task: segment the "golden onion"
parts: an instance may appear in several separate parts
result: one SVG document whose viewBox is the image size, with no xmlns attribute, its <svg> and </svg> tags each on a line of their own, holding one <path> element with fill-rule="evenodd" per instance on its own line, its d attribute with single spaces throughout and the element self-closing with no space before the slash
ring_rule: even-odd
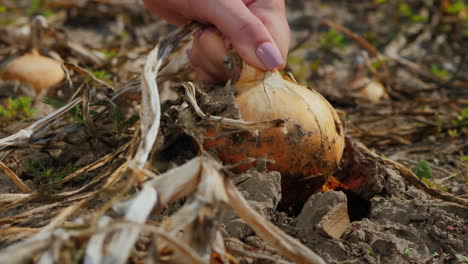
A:
<svg viewBox="0 0 468 264">
<path fill-rule="evenodd" d="M 239 133 L 233 136 L 225 136 L 218 138 L 221 134 L 210 128 L 207 135 L 218 139 L 204 141 L 204 149 L 215 149 L 223 162 L 233 164 L 239 162 L 248 157 L 259 158 L 263 156 L 276 162 L 267 164 L 268 169 L 278 171 L 283 175 L 283 188 L 288 188 L 288 183 L 294 185 L 308 178 L 314 178 L 314 186 L 308 186 L 309 194 L 319 189 L 326 180 L 336 169 L 341 159 L 344 147 L 344 131 L 338 115 L 331 105 L 318 92 L 298 84 L 289 78 L 281 75 L 277 70 L 270 72 L 261 72 L 245 63 L 239 79 L 234 85 L 237 92 L 236 100 L 243 120 L 257 122 L 281 119 L 286 121 L 284 127 L 275 127 L 262 130 L 255 135 L 251 133 Z M 238 167 L 238 171 L 245 171 L 254 164 L 245 164 Z"/>
<path fill-rule="evenodd" d="M 7 80 L 16 80 L 31 84 L 37 92 L 41 92 L 42 90 L 47 89 L 59 83 L 64 79 L 65 75 L 60 63 L 50 58 L 40 55 L 36 49 L 33 50 L 20 57 L 16 58 L 7 65 L 5 70 L 2 75 L 2 79 Z"/>
</svg>

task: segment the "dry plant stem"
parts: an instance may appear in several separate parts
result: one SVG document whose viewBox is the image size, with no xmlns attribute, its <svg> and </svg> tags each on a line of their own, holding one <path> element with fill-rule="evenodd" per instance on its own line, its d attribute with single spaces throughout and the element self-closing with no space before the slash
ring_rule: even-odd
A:
<svg viewBox="0 0 468 264">
<path fill-rule="evenodd" d="M 400 56 L 399 54 L 391 53 L 387 54 L 385 54 L 388 58 L 394 60 L 399 63 L 407 67 L 421 75 L 434 81 L 445 85 L 449 81 L 451 86 L 464 89 L 468 89 L 468 84 L 459 80 L 448 80 L 447 78 L 440 77 L 431 72 L 431 70 L 425 66 L 424 65 L 420 65 L 412 61 Z"/>
<path fill-rule="evenodd" d="M 161 42 L 149 53 L 142 76 L 142 92 L 141 129 L 141 140 L 135 155 L 129 163 L 129 167 L 133 173 L 140 173 L 144 166 L 152 149 L 157 136 L 159 129 L 161 113 L 158 86 L 156 82 L 158 73 L 165 59 L 175 47 L 175 44 L 191 35 L 193 28 L 189 26 L 176 31 Z M 110 251 L 108 255 L 104 256 L 103 263 L 125 263 L 136 240 L 139 233 L 138 229 L 132 229 L 128 230 L 120 230 L 113 238 L 110 242 Z M 144 223 L 158 200 L 158 194 L 154 188 L 144 185 L 143 189 L 132 202 L 131 206 L 126 211 L 125 219 L 139 223 Z"/>
<path fill-rule="evenodd" d="M 179 30 L 170 35 L 168 38 L 158 44 L 150 53 L 145 64 L 144 71 L 142 75 L 142 92 L 141 129 L 141 140 L 135 155 L 129 163 L 129 167 L 133 173 L 139 173 L 144 167 L 158 135 L 161 115 L 158 86 L 156 82 L 157 76 L 163 62 L 175 47 L 174 43 L 177 43 L 191 35 L 191 28 L 187 27 Z M 103 263 L 124 263 L 127 261 L 130 251 L 137 239 L 140 230 L 136 229 L 127 229 L 118 231 L 110 242 L 109 252 L 103 259 Z M 144 223 L 158 200 L 158 195 L 155 189 L 148 186 L 144 185 L 143 189 L 132 202 L 132 204 L 126 211 L 125 219 L 138 223 Z"/>
<path fill-rule="evenodd" d="M 159 49 L 159 44 L 149 54 L 144 68 L 144 72 L 142 76 L 142 99 L 141 122 L 141 140 L 135 156 L 130 163 L 130 168 L 142 168 L 146 162 L 149 154 L 153 146 L 159 131 L 160 119 L 161 114 L 160 109 L 159 93 L 156 81 L 157 73 L 162 64 L 162 60 L 158 59 Z"/>
<path fill-rule="evenodd" d="M 112 153 L 108 154 L 104 156 L 98 160 L 90 164 L 85 166 L 74 172 L 70 174 L 61 180 L 56 183 L 57 184 L 62 184 L 86 172 L 92 171 L 110 162 L 116 157 L 123 152 L 127 150 L 129 144 L 125 144 L 117 150 Z"/>
<path fill-rule="evenodd" d="M 158 193 L 158 202 L 153 210 L 158 211 L 166 207 L 171 202 L 181 198 L 189 194 L 196 189 L 200 181 L 201 163 L 202 158 L 198 157 L 193 159 L 181 166 L 171 170 L 144 184 L 159 190 L 165 190 Z M 145 170 L 147 174 L 149 171 Z"/>
<path fill-rule="evenodd" d="M 35 192 L 28 194 L 0 194 L 0 212 L 8 209 L 13 208 L 21 204 L 26 202 L 33 201 L 40 197 L 39 192 Z M 109 172 L 110 168 L 108 170 L 101 173 L 90 182 L 86 185 L 74 190 L 53 195 L 49 197 L 52 200 L 59 200 L 63 201 L 68 197 L 76 195 L 93 186 L 107 176 L 107 180 L 114 179 L 121 174 L 117 173 L 113 173 Z M 83 173 L 92 171 L 101 167 L 110 162 L 117 156 L 122 152 L 125 151 L 128 145 L 124 145 L 118 150 L 112 154 L 107 155 L 102 158 L 94 163 L 84 167 L 74 173 L 69 175 L 57 184 L 65 183 L 73 178 L 82 174 Z M 101 190 L 106 188 L 115 181 L 111 180 L 109 184 L 105 183 Z M 112 175 L 108 177 L 110 173 Z"/>
<path fill-rule="evenodd" d="M 37 134 L 41 132 L 42 129 L 46 127 L 57 119 L 65 114 L 69 111 L 74 107 L 82 102 L 82 98 L 77 98 L 70 102 L 66 105 L 56 110 L 52 113 L 42 118 L 31 125 L 25 128 L 10 136 L 0 139 L 0 151 L 3 151 L 9 148 L 16 147 L 24 147 L 29 145 L 29 141 L 32 136 L 37 136 Z"/>
<path fill-rule="evenodd" d="M 162 66 L 164 61 L 176 47 L 179 42 L 186 40 L 201 26 L 196 23 L 192 23 L 172 33 L 166 38 L 156 45 L 156 46 L 150 53 L 145 64 L 144 71 L 142 75 L 142 99 L 141 122 L 141 141 L 136 153 L 135 156 L 130 163 L 130 168 L 143 168 L 143 167 L 154 144 L 159 130 L 160 118 L 160 106 L 158 86 L 156 82 L 158 75 L 158 73 Z"/>
<path fill-rule="evenodd" d="M 32 257 L 48 248 L 52 242 L 53 236 L 53 232 L 48 232 L 44 233 L 40 233 L 21 242 L 12 245 L 0 251 L 0 260 L 8 260 L 8 263 L 13 264 L 27 263 Z"/>
<path fill-rule="evenodd" d="M 394 167 L 399 171 L 401 176 L 407 181 L 417 188 L 423 191 L 433 197 L 439 199 L 459 204 L 464 206 L 468 206 L 468 199 L 464 198 L 457 197 L 451 194 L 438 189 L 430 188 L 424 183 L 410 170 L 404 166 L 397 162 L 389 159 L 382 159 L 388 164 Z"/>
<path fill-rule="evenodd" d="M 296 263 L 311 264 L 325 264 L 325 261 L 319 256 L 297 240 L 292 238 L 283 231 L 265 219 L 251 207 L 242 195 L 236 188 L 230 180 L 226 180 L 225 187 L 227 193 L 230 205 L 236 212 L 255 232 L 269 243 L 275 248 L 284 256 Z"/>
<path fill-rule="evenodd" d="M 112 240 L 110 241 L 107 254 L 104 257 L 102 263 L 105 264 L 113 264 L 126 263 L 132 247 L 137 239 L 140 232 L 139 228 L 131 227 L 129 228 L 123 229 L 116 233 Z M 124 219 L 137 223 L 143 224 L 146 220 L 151 212 L 152 209 L 157 200 L 157 194 L 155 190 L 148 187 L 144 187 L 133 200 L 133 204 L 139 205 L 128 208 Z"/>
<path fill-rule="evenodd" d="M 63 243 L 71 238 L 77 238 L 90 237 L 94 235 L 104 235 L 123 229 L 134 229 L 155 234 L 157 236 L 175 249 L 189 261 L 188 263 L 207 264 L 207 263 L 197 256 L 196 252 L 186 245 L 179 239 L 154 226 L 136 224 L 134 223 L 119 223 L 102 228 L 93 228 L 76 231 L 67 231 L 65 234 L 65 230 L 61 229 L 39 233 L 25 240 L 12 245 L 0 251 L 0 261 L 8 259 L 8 264 L 25 263 L 38 253 L 49 247 L 54 240 L 58 240 Z"/>
<path fill-rule="evenodd" d="M 197 158 L 184 165 L 176 168 L 165 173 L 144 184 L 143 189 L 137 196 L 130 201 L 126 211 L 126 220 L 139 223 L 144 223 L 156 204 L 162 204 L 166 205 L 170 202 L 188 194 L 194 190 L 198 184 L 200 177 L 201 158 Z M 119 232 L 110 242 L 110 252 L 103 256 L 103 263 L 124 263 L 126 262 L 131 249 L 136 241 L 140 229 L 126 229 Z M 133 170 L 135 174 L 141 174 L 152 175 L 149 171 L 137 168 Z M 192 212 L 193 215 L 197 215 L 196 212 Z"/>
<path fill-rule="evenodd" d="M 43 228 L 42 228 L 41 232 L 47 231 L 51 231 L 62 226 L 67 219 L 73 214 L 77 212 L 78 210 L 91 201 L 92 198 L 94 198 L 92 195 L 90 198 L 84 199 L 69 206 L 64 209 L 48 224 Z"/>
<path fill-rule="evenodd" d="M 35 17 L 34 18 L 31 24 L 31 34 L 30 32 L 31 39 L 31 43 L 32 49 L 39 50 L 41 38 L 42 38 L 42 33 L 44 29 L 48 27 L 46 18 L 40 15 Z"/>
<path fill-rule="evenodd" d="M 78 72 L 90 78 L 97 83 L 103 86 L 109 87 L 115 90 L 114 86 L 98 78 L 91 73 L 87 70 L 81 67 L 74 63 L 69 63 L 67 62 L 63 64 L 67 67 L 77 71 Z"/>
<path fill-rule="evenodd" d="M 44 205 L 27 211 L 13 216 L 3 218 L 0 220 L 0 224 L 1 226 L 2 224 L 2 228 L 6 228 L 10 226 L 18 223 L 18 221 L 29 218 L 29 217 L 42 211 L 45 211 L 53 208 L 60 204 L 58 203 L 50 203 L 45 205 Z M 1 236 L 2 232 L 0 229 L 0 234 Z M 3 226 L 4 225 L 9 225 L 7 226 Z"/>
<path fill-rule="evenodd" d="M 9 168 L 2 162 L 0 160 L 0 169 L 12 180 L 14 184 L 24 192 L 27 193 L 31 193 L 32 191 L 28 186 L 24 184 L 22 180 L 17 176 L 15 172 L 14 172 Z"/>
<path fill-rule="evenodd" d="M 83 101 L 82 106 L 83 104 L 83 119 L 85 127 L 85 131 L 89 134 L 87 135 L 96 136 L 97 136 L 97 129 L 96 124 L 95 124 L 91 115 L 90 110 L 91 92 L 89 87 L 85 87 L 83 97 Z"/>
<path fill-rule="evenodd" d="M 102 249 L 104 246 L 106 235 L 105 233 L 102 233 L 95 235 L 90 239 L 89 240 L 86 248 L 84 260 L 84 264 L 90 264 L 101 263 L 102 259 Z M 97 228 L 102 228 L 106 226 L 111 223 L 112 218 L 107 216 L 100 218 L 97 224 Z"/>
<path fill-rule="evenodd" d="M 351 38 L 356 41 L 370 53 L 371 57 L 378 57 L 378 52 L 376 48 L 366 40 L 350 30 L 341 25 L 335 23 L 329 20 L 324 20 L 323 23 L 324 24 L 330 27 L 343 33 Z"/>
<path fill-rule="evenodd" d="M 185 88 L 186 94 L 186 98 L 191 105 L 194 109 L 197 115 L 202 118 L 210 121 L 214 123 L 218 123 L 222 126 L 228 128 L 235 129 L 248 130 L 252 130 L 265 129 L 275 127 L 280 127 L 284 125 L 285 121 L 280 119 L 263 122 L 250 122 L 215 116 L 207 115 L 203 111 L 198 105 L 196 101 L 196 89 L 193 83 L 189 82 L 185 82 L 181 84 Z"/>
</svg>

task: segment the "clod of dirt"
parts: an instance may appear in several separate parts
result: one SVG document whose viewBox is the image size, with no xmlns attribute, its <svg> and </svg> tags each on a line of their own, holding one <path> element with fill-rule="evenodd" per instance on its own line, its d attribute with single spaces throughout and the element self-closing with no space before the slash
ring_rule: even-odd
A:
<svg viewBox="0 0 468 264">
<path fill-rule="evenodd" d="M 466 254 L 466 250 L 468 247 L 468 222 L 467 218 L 468 214 L 468 208 L 454 203 L 417 198 L 413 199 L 403 199 L 396 197 L 389 199 L 385 199 L 378 196 L 371 200 L 372 205 L 371 218 L 381 221 L 389 221 L 404 226 L 408 226 L 413 228 L 413 235 L 419 237 L 422 241 L 418 243 L 425 246 L 431 253 L 441 250 L 446 253 L 462 253 Z"/>
<path fill-rule="evenodd" d="M 281 198 L 281 175 L 277 172 L 260 172 L 252 168 L 249 172 L 239 175 L 235 180 L 237 187 L 255 210 L 269 219 L 272 217 Z M 225 227 L 230 236 L 242 239 L 254 234 L 244 221 L 236 217 L 234 213 L 231 211 L 225 215 Z"/>
<path fill-rule="evenodd" d="M 297 218 L 297 223 L 299 231 L 298 235 L 306 240 L 317 236 L 317 230 L 322 235 L 337 239 L 341 236 L 350 225 L 350 222 L 347 210 L 347 199 L 344 193 L 331 190 L 326 192 L 316 194 L 310 197 L 304 206 L 301 212 Z"/>
<path fill-rule="evenodd" d="M 33 49 L 32 51 L 15 59 L 8 64 L 2 76 L 2 79 L 7 80 L 18 80 L 32 85 L 37 92 L 47 89 L 59 83 L 66 77 L 60 63 L 50 58 L 40 55 L 36 49 Z"/>
</svg>

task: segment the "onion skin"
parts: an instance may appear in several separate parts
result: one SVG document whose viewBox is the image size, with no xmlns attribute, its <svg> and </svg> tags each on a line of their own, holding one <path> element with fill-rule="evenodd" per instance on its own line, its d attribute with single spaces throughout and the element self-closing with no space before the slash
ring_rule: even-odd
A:
<svg viewBox="0 0 468 264">
<path fill-rule="evenodd" d="M 239 133 L 233 136 L 210 140 L 204 142 L 204 149 L 215 149 L 223 162 L 232 164 L 237 163 L 248 157 L 260 158 L 265 155 L 267 159 L 276 161 L 266 165 L 269 170 L 279 171 L 283 176 L 283 192 L 294 192 L 294 190 L 284 190 L 289 185 L 296 185 L 299 181 L 303 186 L 307 178 L 313 179 L 313 187 L 309 183 L 306 197 L 320 188 L 326 180 L 335 170 L 340 162 L 344 147 L 344 133 L 339 117 L 331 105 L 318 93 L 306 87 L 299 85 L 288 78 L 281 75 L 278 71 L 268 72 L 261 72 L 248 65 L 244 64 L 240 78 L 234 86 L 238 93 L 236 98 L 243 120 L 254 122 L 282 119 L 286 120 L 285 127 L 271 128 L 259 131 L 257 136 L 247 132 Z M 236 168 L 240 172 L 245 171 L 254 165 L 252 164 L 244 164 Z M 216 137 L 219 133 L 213 129 L 208 129 L 207 136 Z"/>
<path fill-rule="evenodd" d="M 50 58 L 40 55 L 37 50 L 33 49 L 32 51 L 15 59 L 7 65 L 6 69 L 2 75 L 2 79 L 7 80 L 16 80 L 27 83 L 30 83 L 38 93 L 45 89 L 47 89 L 59 83 L 64 79 L 65 75 L 60 63 Z"/>
</svg>

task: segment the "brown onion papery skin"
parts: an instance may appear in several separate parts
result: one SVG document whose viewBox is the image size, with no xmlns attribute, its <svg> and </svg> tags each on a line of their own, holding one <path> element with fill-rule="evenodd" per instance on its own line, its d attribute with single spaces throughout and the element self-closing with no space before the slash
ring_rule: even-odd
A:
<svg viewBox="0 0 468 264">
<path fill-rule="evenodd" d="M 226 163 L 233 164 L 239 162 L 248 157 L 260 158 L 264 155 L 275 162 L 266 164 L 269 170 L 279 171 L 283 177 L 283 202 L 287 204 L 295 202 L 301 203 L 321 187 L 326 180 L 335 170 L 340 162 L 344 147 L 344 133 L 339 117 L 331 105 L 318 93 L 306 87 L 299 85 L 288 78 L 281 75 L 278 71 L 268 72 L 262 72 L 245 64 L 240 77 L 234 86 L 238 93 L 236 98 L 243 120 L 254 122 L 278 119 L 286 119 L 285 127 L 266 129 L 258 132 L 258 136 L 248 132 L 239 133 L 230 137 L 225 137 L 204 143 L 205 150 L 215 148 L 221 160 Z M 245 171 L 253 166 L 253 164 L 245 164 L 236 168 L 240 172 Z M 208 132 L 208 136 L 216 136 L 216 132 L 212 128 Z"/>
<path fill-rule="evenodd" d="M 50 58 L 40 55 L 37 50 L 32 50 L 32 51 L 15 59 L 7 65 L 6 69 L 2 76 L 2 79 L 7 80 L 16 80 L 31 84 L 37 92 L 47 89 L 59 83 L 66 77 L 60 63 Z"/>
</svg>

